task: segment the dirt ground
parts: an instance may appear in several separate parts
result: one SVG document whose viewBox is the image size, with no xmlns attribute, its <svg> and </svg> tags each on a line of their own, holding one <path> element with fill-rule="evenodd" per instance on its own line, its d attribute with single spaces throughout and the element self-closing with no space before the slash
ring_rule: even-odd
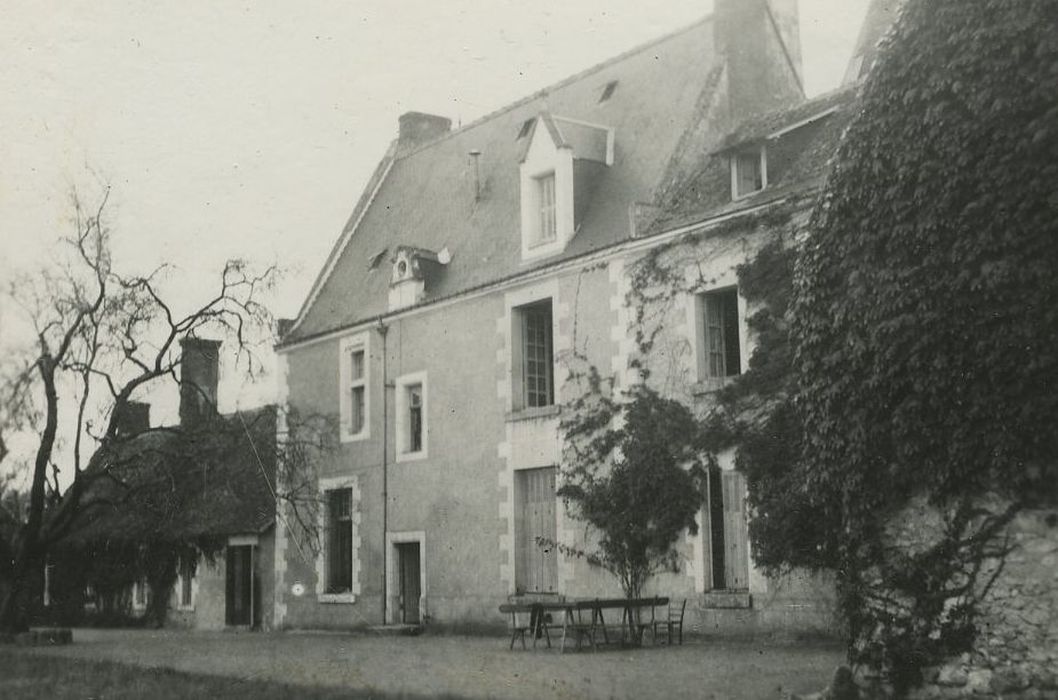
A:
<svg viewBox="0 0 1058 700">
<path fill-rule="evenodd" d="M 689 640 L 682 646 L 633 649 L 605 648 L 560 654 L 553 650 L 508 650 L 506 638 L 426 635 L 419 637 L 293 633 L 216 633 L 132 630 L 77 630 L 71 646 L 36 650 L 32 653 L 95 659 L 257 680 L 378 690 L 389 693 L 446 694 L 477 698 L 707 698 L 744 699 L 779 698 L 782 691 L 805 692 L 821 689 L 843 657 L 842 650 L 834 645 L 795 643 L 790 644 Z"/>
</svg>

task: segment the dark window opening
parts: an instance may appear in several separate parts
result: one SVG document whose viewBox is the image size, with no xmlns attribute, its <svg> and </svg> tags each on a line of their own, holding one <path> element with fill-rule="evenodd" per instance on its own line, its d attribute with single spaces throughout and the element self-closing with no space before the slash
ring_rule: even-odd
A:
<svg viewBox="0 0 1058 700">
<path fill-rule="evenodd" d="M 419 384 L 408 387 L 409 426 L 409 443 L 408 448 L 410 452 L 418 452 L 422 450 L 423 446 L 423 417 L 422 386 Z"/>
<path fill-rule="evenodd" d="M 703 374 L 707 378 L 723 378 L 741 374 L 741 362 L 737 289 L 729 289 L 715 292 L 710 292 L 703 295 L 705 365 Z"/>
<path fill-rule="evenodd" d="M 352 591 L 352 491 L 348 489 L 327 491 L 326 505 L 327 509 L 328 559 L 326 593 L 339 593 Z"/>
</svg>

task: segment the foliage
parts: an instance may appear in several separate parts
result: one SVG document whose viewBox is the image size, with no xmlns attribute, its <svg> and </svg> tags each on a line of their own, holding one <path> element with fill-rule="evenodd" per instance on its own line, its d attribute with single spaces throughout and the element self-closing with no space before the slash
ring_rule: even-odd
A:
<svg viewBox="0 0 1058 700">
<path fill-rule="evenodd" d="M 104 217 L 106 195 L 95 210 L 86 210 L 75 195 L 73 202 L 73 232 L 48 268 L 16 279 L 7 293 L 33 330 L 33 343 L 21 353 L 13 353 L 0 376 L 0 458 L 8 456 L 8 435 L 28 435 L 34 446 L 32 460 L 25 468 L 28 484 L 24 511 L 0 530 L 0 630 L 15 630 L 25 627 L 31 583 L 49 552 L 95 509 L 109 507 L 136 490 L 137 481 L 124 478 L 125 470 L 143 461 L 143 451 L 129 446 L 145 435 L 122 430 L 129 404 L 135 397 L 166 381 L 178 382 L 181 340 L 222 333 L 234 339 L 236 353 L 251 374 L 259 368 L 252 348 L 270 336 L 271 316 L 258 299 L 277 274 L 273 267 L 256 275 L 243 260 L 226 263 L 217 290 L 198 306 L 183 314 L 161 292 L 164 267 L 145 275 L 123 273 L 114 264 Z M 62 440 L 68 441 L 69 451 L 56 449 Z M 147 434 L 164 434 L 167 429 L 148 429 Z M 61 489 L 60 475 L 70 486 Z"/>
<path fill-rule="evenodd" d="M 572 504 L 574 516 L 587 522 L 599 533 L 597 551 L 586 554 L 588 561 L 612 573 L 619 581 L 627 598 L 638 598 L 650 577 L 663 570 L 678 570 L 679 561 L 674 546 L 683 531 L 698 532 L 695 518 L 702 501 L 701 481 L 703 473 L 699 424 L 687 408 L 675 400 L 663 398 L 643 384 L 636 384 L 618 402 L 599 392 L 582 395 L 562 424 L 567 446 L 563 486 L 557 491 L 567 504 Z M 568 554 L 581 552 L 559 547 Z"/>
<path fill-rule="evenodd" d="M 820 545 L 837 572 L 852 641 L 851 658 L 883 672 L 899 695 L 921 680 L 921 668 L 969 648 L 974 638 L 974 608 L 990 582 L 980 576 L 980 561 L 1004 551 L 996 538 L 1013 511 L 1004 507 L 981 508 L 985 494 L 1001 495 L 1015 505 L 1056 496 L 1058 389 L 1058 204 L 1053 185 L 1058 173 L 1058 16 L 1049 0 L 910 1 L 861 93 L 859 114 L 847 131 L 801 253 L 792 318 L 799 386 L 798 407 L 803 426 L 803 475 L 824 526 Z M 901 513 L 918 493 L 944 516 L 943 536 L 925 552 L 910 558 L 888 545 L 886 521 Z"/>
</svg>

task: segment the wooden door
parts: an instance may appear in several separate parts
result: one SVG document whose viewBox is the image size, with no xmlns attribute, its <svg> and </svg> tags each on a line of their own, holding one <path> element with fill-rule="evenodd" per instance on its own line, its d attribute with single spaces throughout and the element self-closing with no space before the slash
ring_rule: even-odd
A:
<svg viewBox="0 0 1058 700">
<path fill-rule="evenodd" d="M 400 617 L 402 624 L 420 624 L 421 575 L 420 544 L 415 542 L 397 544 L 399 575 L 399 594 L 398 601 L 400 608 Z"/>
<path fill-rule="evenodd" d="M 232 626 L 251 626 L 253 618 L 253 597 L 252 546 L 228 546 L 226 554 L 226 597 L 225 602 L 226 624 Z"/>
<path fill-rule="evenodd" d="M 557 540 L 556 470 L 552 467 L 517 471 L 519 506 L 515 525 L 517 530 L 516 556 L 516 579 L 518 592 L 557 593 L 557 553 L 553 544 L 541 546 L 540 540 L 553 543 Z"/>
<path fill-rule="evenodd" d="M 722 475 L 725 555 L 724 559 L 726 588 L 736 590 L 748 590 L 748 532 L 745 509 L 746 488 L 745 479 L 741 473 L 734 471 L 724 471 Z"/>
</svg>

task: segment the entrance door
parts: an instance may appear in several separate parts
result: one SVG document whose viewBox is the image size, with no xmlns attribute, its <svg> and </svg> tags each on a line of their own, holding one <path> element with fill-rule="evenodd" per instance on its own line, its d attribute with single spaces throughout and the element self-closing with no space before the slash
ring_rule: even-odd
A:
<svg viewBox="0 0 1058 700">
<path fill-rule="evenodd" d="M 400 621 L 405 624 L 420 624 L 421 572 L 420 547 L 419 542 L 396 543 L 398 559 L 399 577 L 399 594 L 398 598 Z"/>
<path fill-rule="evenodd" d="M 519 593 L 553 593 L 557 591 L 557 554 L 553 543 L 557 541 L 556 470 L 552 467 L 516 471 L 516 494 L 519 501 L 516 516 L 516 587 Z"/>
<path fill-rule="evenodd" d="M 253 548 L 250 544 L 241 546 L 228 546 L 226 556 L 226 624 L 230 626 L 251 626 L 253 619 Z"/>
</svg>

